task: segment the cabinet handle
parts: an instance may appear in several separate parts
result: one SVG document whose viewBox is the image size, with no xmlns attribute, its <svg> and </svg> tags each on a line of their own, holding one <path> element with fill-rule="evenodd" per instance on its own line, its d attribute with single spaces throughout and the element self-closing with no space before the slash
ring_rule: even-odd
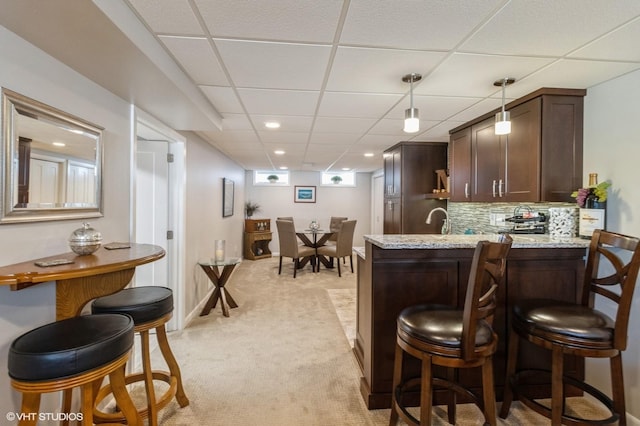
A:
<svg viewBox="0 0 640 426">
<path fill-rule="evenodd" d="M 498 189 L 499 193 L 499 197 L 503 197 L 503 189 L 502 191 L 503 185 L 503 180 L 501 179 L 499 180 Z"/>
<path fill-rule="evenodd" d="M 492 185 L 492 194 L 495 199 L 496 196 L 496 180 L 493 180 Z"/>
<path fill-rule="evenodd" d="M 465 198 L 469 198 L 469 184 L 467 181 L 465 184 L 465 188 L 464 192 L 465 194 Z"/>
</svg>

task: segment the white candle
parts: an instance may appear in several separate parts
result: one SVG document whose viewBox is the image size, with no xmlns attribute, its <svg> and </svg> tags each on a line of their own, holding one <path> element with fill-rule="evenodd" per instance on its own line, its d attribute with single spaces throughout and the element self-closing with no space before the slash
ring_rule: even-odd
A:
<svg viewBox="0 0 640 426">
<path fill-rule="evenodd" d="M 215 249 L 215 257 L 216 261 L 223 261 L 225 257 L 224 252 L 225 251 L 221 249 L 217 249 L 216 251 Z"/>
</svg>

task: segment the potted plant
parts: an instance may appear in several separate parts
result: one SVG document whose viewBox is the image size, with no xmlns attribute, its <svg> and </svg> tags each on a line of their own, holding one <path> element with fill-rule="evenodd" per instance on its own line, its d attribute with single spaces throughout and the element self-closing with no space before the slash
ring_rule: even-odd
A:
<svg viewBox="0 0 640 426">
<path fill-rule="evenodd" d="M 342 177 L 337 175 L 331 178 L 331 180 L 334 184 L 338 184 L 342 181 Z"/>
<path fill-rule="evenodd" d="M 270 183 L 274 183 L 278 181 L 279 179 L 279 177 L 277 175 L 273 174 L 271 176 L 270 174 L 267 178 Z"/>
<path fill-rule="evenodd" d="M 247 201 L 245 204 L 245 209 L 246 217 L 249 218 L 256 212 L 260 210 L 260 208 L 259 204 L 251 202 L 252 201 Z"/>
</svg>

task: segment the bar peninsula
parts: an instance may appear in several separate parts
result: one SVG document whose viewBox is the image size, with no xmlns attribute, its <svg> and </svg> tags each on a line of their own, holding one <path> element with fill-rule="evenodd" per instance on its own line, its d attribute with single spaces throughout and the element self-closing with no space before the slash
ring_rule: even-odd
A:
<svg viewBox="0 0 640 426">
<path fill-rule="evenodd" d="M 356 336 L 354 352 L 363 374 L 360 381 L 360 390 L 368 409 L 390 408 L 396 329 L 396 319 L 401 310 L 407 306 L 424 303 L 436 303 L 462 307 L 475 246 L 479 240 L 497 241 L 498 235 L 492 234 L 470 235 L 365 235 L 364 253 L 358 250 Z M 497 399 L 501 400 L 505 380 L 506 352 L 509 322 L 508 314 L 514 301 L 527 298 L 546 297 L 577 302 L 584 271 L 586 250 L 589 244 L 587 239 L 528 234 L 513 236 L 513 245 L 509 255 L 505 282 L 498 291 L 498 307 L 493 325 L 499 337 L 499 348 L 493 359 Z M 528 368 L 549 368 L 551 355 L 523 341 L 522 359 L 518 362 Z M 481 373 L 472 370 L 461 371 L 458 380 L 475 391 L 481 390 Z M 533 395 L 549 396 L 550 392 L 547 377 L 541 377 L 527 384 Z M 565 367 L 566 373 L 581 379 L 584 375 L 584 365 L 581 360 L 567 358 Z M 415 359 L 406 359 L 406 376 L 419 376 L 420 364 Z M 444 392 L 436 392 L 436 404 L 445 403 L 447 396 Z M 418 404 L 419 391 L 410 397 Z"/>
</svg>

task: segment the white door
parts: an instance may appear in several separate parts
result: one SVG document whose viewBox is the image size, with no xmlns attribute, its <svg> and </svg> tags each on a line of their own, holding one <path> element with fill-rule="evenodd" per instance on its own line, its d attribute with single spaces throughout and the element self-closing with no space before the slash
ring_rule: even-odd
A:
<svg viewBox="0 0 640 426">
<path fill-rule="evenodd" d="M 168 255 L 157 261 L 136 267 L 135 286 L 145 286 L 152 285 L 173 288 L 169 280 L 169 263 L 171 255 L 167 249 L 167 235 L 169 219 L 169 164 L 167 160 L 168 146 L 168 141 L 154 141 L 138 140 L 136 154 L 136 171 L 135 206 L 136 216 L 135 239 L 136 243 L 146 243 L 164 247 Z"/>
<path fill-rule="evenodd" d="M 372 226 L 372 234 L 379 235 L 384 234 L 384 175 L 380 175 L 378 176 L 374 176 L 373 181 L 373 193 L 372 202 L 373 206 L 372 211 L 373 211 Z"/>
</svg>

